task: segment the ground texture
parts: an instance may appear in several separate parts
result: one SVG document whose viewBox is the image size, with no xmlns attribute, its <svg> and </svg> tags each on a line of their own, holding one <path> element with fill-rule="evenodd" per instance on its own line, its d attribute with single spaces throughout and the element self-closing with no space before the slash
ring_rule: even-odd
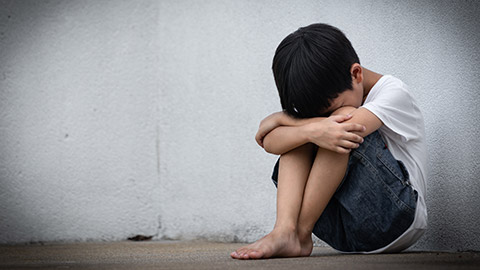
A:
<svg viewBox="0 0 480 270">
<path fill-rule="evenodd" d="M 229 256 L 230 252 L 244 244 L 237 244 L 202 242 L 165 242 L 147 241 L 137 242 L 130 241 L 126 242 L 90 243 L 7 245 L 0 245 L 0 269 L 287 269 L 291 270 L 308 269 L 411 269 L 480 269 L 480 252 L 406 252 L 398 254 L 358 255 L 346 254 L 341 254 L 329 248 L 323 247 L 315 247 L 310 257 L 246 261 L 233 260 Z"/>
</svg>

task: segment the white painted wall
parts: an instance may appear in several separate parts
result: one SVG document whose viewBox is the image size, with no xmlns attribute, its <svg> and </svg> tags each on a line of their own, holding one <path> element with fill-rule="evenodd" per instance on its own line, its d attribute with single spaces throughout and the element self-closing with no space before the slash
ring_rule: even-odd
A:
<svg viewBox="0 0 480 270">
<path fill-rule="evenodd" d="M 275 48 L 285 36 L 299 27 L 315 22 L 327 22 L 342 29 L 355 47 L 363 65 L 381 73 L 394 75 L 405 81 L 418 99 L 426 120 L 430 155 L 430 174 L 427 198 L 430 223 L 429 230 L 415 247 L 419 249 L 480 250 L 478 178 L 480 163 L 476 155 L 480 146 L 478 120 L 479 83 L 480 3 L 473 1 L 329 1 L 197 1 L 0 1 L 0 242 L 118 240 L 137 234 L 154 235 L 156 239 L 184 239 L 201 238 L 224 241 L 252 241 L 271 230 L 275 216 L 275 190 L 269 179 L 276 157 L 264 153 L 253 140 L 259 120 L 280 107 L 270 68 Z"/>
<path fill-rule="evenodd" d="M 137 233 L 156 234 L 158 230 L 159 204 L 158 190 L 157 145 L 158 49 L 156 44 L 157 4 L 149 1 L 139 5 L 121 1 L 117 5 L 104 1 L 2 1 L 0 8 L 0 236 L 0 242 L 14 242 L 72 240 L 117 240 Z"/>
</svg>

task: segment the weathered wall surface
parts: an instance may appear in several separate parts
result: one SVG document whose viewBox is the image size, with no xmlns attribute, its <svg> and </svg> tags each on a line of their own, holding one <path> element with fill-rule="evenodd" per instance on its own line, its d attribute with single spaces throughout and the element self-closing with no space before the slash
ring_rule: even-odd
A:
<svg viewBox="0 0 480 270">
<path fill-rule="evenodd" d="M 401 1 L 172 1 L 127 2 L 63 1 L 0 1 L 0 151 L 0 242 L 50 241 L 55 240 L 115 240 L 138 234 L 155 235 L 157 239 L 204 238 L 225 241 L 253 241 L 272 229 L 275 216 L 275 190 L 269 179 L 276 157 L 264 153 L 255 143 L 253 137 L 260 120 L 280 107 L 270 68 L 275 48 L 285 36 L 299 27 L 315 22 L 329 23 L 342 29 L 355 47 L 363 65 L 378 72 L 397 76 L 409 85 L 424 112 L 429 146 L 430 173 L 427 199 L 430 229 L 414 248 L 457 250 L 480 249 L 480 233 L 476 225 L 480 219 L 480 185 L 477 180 L 480 169 L 480 162 L 475 155 L 480 145 L 476 116 L 479 112 L 480 35 L 479 4 L 473 1 Z"/>
<path fill-rule="evenodd" d="M 102 1 L 2 1 L 0 9 L 0 229 L 0 242 L 14 242 L 99 239 L 112 240 L 131 236 L 136 233 L 156 234 L 158 230 L 158 181 L 156 144 L 157 134 L 158 61 L 155 35 L 158 15 L 155 3 L 133 4 L 126 1 L 116 5 Z"/>
</svg>

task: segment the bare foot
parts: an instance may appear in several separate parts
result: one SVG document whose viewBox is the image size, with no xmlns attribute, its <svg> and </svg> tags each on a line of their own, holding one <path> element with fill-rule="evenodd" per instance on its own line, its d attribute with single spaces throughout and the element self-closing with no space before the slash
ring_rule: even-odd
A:
<svg viewBox="0 0 480 270">
<path fill-rule="evenodd" d="M 274 257 L 293 257 L 308 256 L 312 253 L 313 243 L 310 236 L 299 238 L 298 234 L 294 231 L 275 229 L 273 231 L 261 239 L 252 244 L 240 248 L 230 254 L 232 258 L 239 259 L 262 259 Z"/>
</svg>

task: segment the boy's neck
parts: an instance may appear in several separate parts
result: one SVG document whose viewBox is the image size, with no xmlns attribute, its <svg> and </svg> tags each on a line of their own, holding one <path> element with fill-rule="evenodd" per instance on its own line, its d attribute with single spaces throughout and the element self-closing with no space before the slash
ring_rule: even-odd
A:
<svg viewBox="0 0 480 270">
<path fill-rule="evenodd" d="M 383 75 L 372 71 L 362 67 L 363 69 L 363 82 L 364 96 L 364 100 L 372 88 L 378 81 Z"/>
</svg>

